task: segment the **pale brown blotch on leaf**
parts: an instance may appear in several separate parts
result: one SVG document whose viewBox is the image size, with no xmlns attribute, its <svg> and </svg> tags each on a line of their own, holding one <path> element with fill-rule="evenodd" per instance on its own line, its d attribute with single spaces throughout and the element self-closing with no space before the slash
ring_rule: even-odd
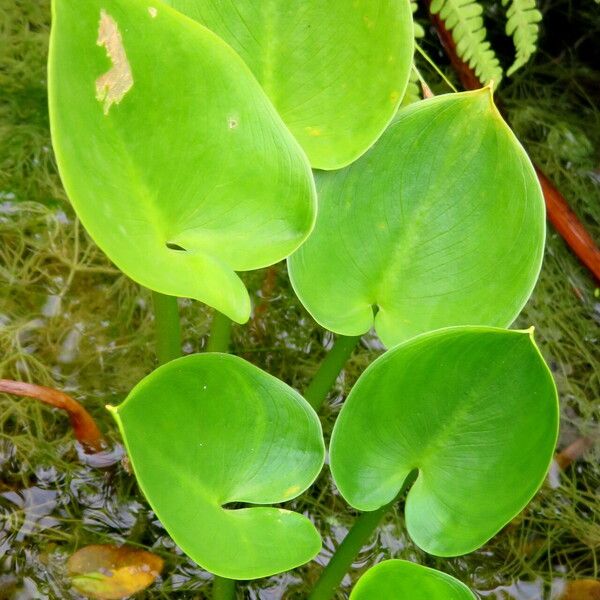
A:
<svg viewBox="0 0 600 600">
<path fill-rule="evenodd" d="M 105 47 L 107 55 L 113 63 L 112 68 L 96 80 L 96 96 L 97 100 L 104 103 L 104 114 L 107 115 L 112 105 L 120 102 L 133 85 L 133 78 L 131 68 L 124 49 L 122 37 L 115 21 L 106 11 L 102 9 L 100 17 L 97 45 Z"/>
</svg>

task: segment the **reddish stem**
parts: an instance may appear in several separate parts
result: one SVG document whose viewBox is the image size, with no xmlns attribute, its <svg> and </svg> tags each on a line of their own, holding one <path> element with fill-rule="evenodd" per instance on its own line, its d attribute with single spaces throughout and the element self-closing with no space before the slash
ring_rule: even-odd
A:
<svg viewBox="0 0 600 600">
<path fill-rule="evenodd" d="M 566 200 L 544 173 L 536 166 L 536 170 L 544 195 L 549 220 L 582 263 L 592 272 L 596 279 L 600 281 L 600 250 L 581 222 L 569 206 Z M 423 0 L 426 6 L 441 43 L 464 88 L 468 90 L 480 89 L 481 83 L 472 68 L 458 56 L 454 39 L 441 18 L 430 11 L 430 0 Z"/>
<path fill-rule="evenodd" d="M 277 276 L 277 265 L 271 265 L 266 270 L 261 289 L 261 301 L 255 306 L 254 315 L 252 320 L 252 324 L 258 334 L 262 336 L 261 325 L 267 311 L 269 303 L 275 291 Z"/>
<path fill-rule="evenodd" d="M 557 231 L 565 240 L 569 246 L 587 268 L 595 275 L 596 279 L 600 280 L 600 250 L 561 194 L 553 185 L 544 173 L 536 166 L 538 176 L 545 198 L 549 220 Z"/>
<path fill-rule="evenodd" d="M 555 460 L 559 467 L 564 470 L 574 462 L 580 458 L 583 454 L 593 446 L 593 442 L 590 438 L 582 437 L 576 440 L 560 452 L 555 455 Z"/>
<path fill-rule="evenodd" d="M 51 388 L 12 380 L 0 379 L 0 392 L 33 398 L 56 408 L 62 409 L 68 413 L 75 437 L 82 445 L 87 453 L 98 452 L 108 447 L 92 416 L 76 400 L 64 393 Z"/>
</svg>

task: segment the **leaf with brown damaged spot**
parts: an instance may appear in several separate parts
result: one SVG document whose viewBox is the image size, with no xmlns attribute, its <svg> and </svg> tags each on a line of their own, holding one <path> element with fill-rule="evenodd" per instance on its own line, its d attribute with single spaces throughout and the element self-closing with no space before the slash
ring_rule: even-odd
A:
<svg viewBox="0 0 600 600">
<path fill-rule="evenodd" d="M 133 85 L 133 78 L 131 68 L 124 49 L 122 38 L 116 22 L 106 11 L 102 9 L 99 27 L 97 45 L 105 47 L 108 55 L 114 66 L 106 73 L 96 80 L 96 97 L 99 101 L 104 103 L 104 114 L 108 115 L 111 106 L 120 102 Z"/>
<path fill-rule="evenodd" d="M 125 546 L 120 547 L 112 545 L 90 545 L 79 550 L 72 555 L 68 561 L 67 566 L 73 585 L 78 591 L 88 596 L 104 600 L 121 600 L 147 588 L 159 575 L 163 567 L 163 560 L 156 555 L 149 552 Z"/>
<path fill-rule="evenodd" d="M 49 110 L 56 161 L 71 204 L 94 241 L 124 273 L 143 286 L 169 296 L 184 296 L 205 302 L 239 323 L 247 321 L 251 312 L 250 296 L 237 272 L 257 269 L 277 263 L 297 249 L 313 228 L 316 210 L 316 193 L 308 160 L 245 63 L 222 39 L 158 0 L 53 0 L 53 18 L 48 67 Z"/>
</svg>

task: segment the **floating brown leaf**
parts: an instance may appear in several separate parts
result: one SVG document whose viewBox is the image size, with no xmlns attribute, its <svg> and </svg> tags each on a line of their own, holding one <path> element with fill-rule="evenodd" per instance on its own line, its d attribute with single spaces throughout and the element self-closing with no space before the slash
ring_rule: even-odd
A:
<svg viewBox="0 0 600 600">
<path fill-rule="evenodd" d="M 600 581 L 592 579 L 584 579 L 577 581 L 569 582 L 566 587 L 563 595 L 561 595 L 560 600 L 600 600 Z"/>
<path fill-rule="evenodd" d="M 88 596 L 102 600 L 120 600 L 128 597 L 148 587 L 159 575 L 163 567 L 163 560 L 156 555 L 146 551 L 125 546 L 103 545 L 90 545 L 79 550 L 72 555 L 67 564 L 68 571 L 74 587 L 80 592 Z"/>
</svg>

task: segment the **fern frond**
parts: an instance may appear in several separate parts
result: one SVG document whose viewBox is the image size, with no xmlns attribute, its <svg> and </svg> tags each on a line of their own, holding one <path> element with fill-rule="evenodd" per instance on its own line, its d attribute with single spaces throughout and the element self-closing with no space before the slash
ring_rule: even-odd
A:
<svg viewBox="0 0 600 600">
<path fill-rule="evenodd" d="M 414 27 L 414 37 L 417 39 L 423 38 L 425 36 L 425 32 L 423 28 L 417 21 L 413 19 Z M 411 7 L 413 15 L 418 9 L 418 5 L 416 0 L 410 0 Z"/>
<path fill-rule="evenodd" d="M 418 75 L 416 69 L 412 67 L 409 82 L 400 106 L 403 107 L 418 101 L 422 99 L 421 87 Z"/>
<path fill-rule="evenodd" d="M 413 63 L 413 68 L 411 69 L 409 81 L 405 93 L 401 102 L 400 107 L 403 107 L 422 99 L 421 88 L 415 65 Z M 425 32 L 422 26 L 414 19 L 414 38 L 417 40 L 425 36 Z M 411 7 L 413 15 L 417 12 L 418 8 L 417 0 L 410 0 Z"/>
<path fill-rule="evenodd" d="M 542 20 L 542 16 L 536 5 L 536 0 L 502 0 L 502 5 L 506 7 L 508 4 L 506 32 L 508 36 L 512 36 L 516 51 L 516 57 L 514 62 L 507 72 L 508 76 L 527 63 L 532 54 L 536 51 L 539 32 L 539 27 L 538 23 Z"/>
<path fill-rule="evenodd" d="M 431 13 L 438 14 L 443 21 L 446 27 L 451 32 L 456 45 L 457 54 L 472 68 L 481 82 L 486 84 L 493 80 L 497 86 L 502 77 L 502 69 L 498 60 L 487 39 L 487 32 L 484 25 L 482 6 L 475 0 L 433 0 L 430 6 Z"/>
</svg>

